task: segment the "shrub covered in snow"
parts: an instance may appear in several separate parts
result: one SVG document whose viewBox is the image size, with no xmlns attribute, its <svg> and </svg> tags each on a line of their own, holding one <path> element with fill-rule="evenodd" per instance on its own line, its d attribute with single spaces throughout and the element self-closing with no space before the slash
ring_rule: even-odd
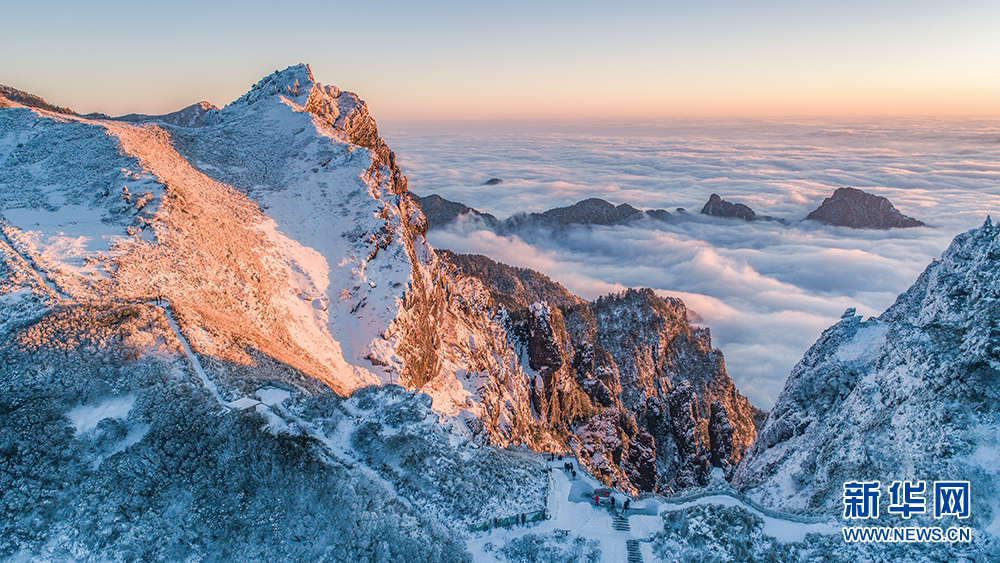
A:
<svg viewBox="0 0 1000 563">
<path fill-rule="evenodd" d="M 600 561 L 602 553 L 599 547 L 599 542 L 593 540 L 589 541 L 582 537 L 576 537 L 571 540 L 565 537 L 545 534 L 529 534 L 509 540 L 497 553 L 510 563 L 531 563 L 543 561 L 553 563 L 596 563 Z"/>
</svg>

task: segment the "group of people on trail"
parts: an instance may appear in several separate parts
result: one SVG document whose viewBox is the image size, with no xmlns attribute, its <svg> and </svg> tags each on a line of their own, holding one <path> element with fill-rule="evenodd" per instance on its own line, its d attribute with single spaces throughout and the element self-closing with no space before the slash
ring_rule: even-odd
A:
<svg viewBox="0 0 1000 563">
<path fill-rule="evenodd" d="M 576 473 L 574 465 L 572 462 L 567 461 L 564 465 L 563 470 L 570 474 L 575 481 L 576 477 Z"/>
<path fill-rule="evenodd" d="M 615 496 L 611 495 L 610 498 L 610 505 L 613 512 L 616 508 L 617 501 Z M 629 509 L 630 505 L 630 499 L 626 498 L 623 504 L 622 509 L 623 514 Z M 595 507 L 599 507 L 600 503 L 600 495 L 596 492 L 594 497 Z"/>
</svg>

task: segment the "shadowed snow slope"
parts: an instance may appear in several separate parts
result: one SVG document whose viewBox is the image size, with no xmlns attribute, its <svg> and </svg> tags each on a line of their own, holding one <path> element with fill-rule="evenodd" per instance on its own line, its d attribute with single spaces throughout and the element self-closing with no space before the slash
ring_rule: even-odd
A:
<svg viewBox="0 0 1000 563">
<path fill-rule="evenodd" d="M 754 444 L 737 470 L 733 483 L 764 504 L 779 509 L 833 516 L 843 512 L 843 483 L 856 480 L 880 480 L 885 486 L 893 480 L 968 480 L 971 484 L 972 510 L 967 524 L 996 533 L 999 431 L 995 419 L 1000 408 L 1000 344 L 998 290 L 1000 286 L 1000 229 L 988 220 L 982 227 L 957 236 L 942 258 L 931 263 L 908 291 L 900 295 L 893 306 L 876 319 L 850 315 L 825 331 L 792 372 L 783 391 Z M 927 493 L 928 512 L 932 511 L 932 494 Z"/>
</svg>

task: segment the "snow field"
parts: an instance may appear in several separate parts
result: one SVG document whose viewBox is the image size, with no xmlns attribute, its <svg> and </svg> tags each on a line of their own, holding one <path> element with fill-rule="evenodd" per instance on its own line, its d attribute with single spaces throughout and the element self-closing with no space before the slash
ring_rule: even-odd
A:
<svg viewBox="0 0 1000 563">
<path fill-rule="evenodd" d="M 87 432 L 96 428 L 100 421 L 108 418 L 119 419 L 125 419 L 135 403 L 136 396 L 132 395 L 109 398 L 97 404 L 81 405 L 65 413 L 75 427 L 77 435 Z"/>
</svg>

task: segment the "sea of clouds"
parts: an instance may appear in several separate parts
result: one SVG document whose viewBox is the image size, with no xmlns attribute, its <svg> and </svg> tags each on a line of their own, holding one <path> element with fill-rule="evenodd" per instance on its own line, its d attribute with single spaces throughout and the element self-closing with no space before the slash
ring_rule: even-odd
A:
<svg viewBox="0 0 1000 563">
<path fill-rule="evenodd" d="M 501 237 L 470 221 L 428 235 L 432 245 L 462 253 L 480 253 L 505 263 L 540 270 L 587 300 L 627 287 L 648 286 L 661 294 L 680 297 L 712 331 L 714 345 L 723 350 L 729 374 L 752 403 L 766 410 L 773 405 L 790 371 L 810 345 L 851 306 L 865 316 L 880 314 L 959 233 L 981 225 L 988 214 L 1000 220 L 1000 120 L 898 120 L 884 121 L 836 121 L 609 124 L 514 124 L 442 125 L 390 124 L 381 131 L 397 155 L 412 192 L 423 196 L 436 194 L 503 218 L 520 211 L 539 212 L 594 197 L 642 208 L 687 209 L 687 220 L 669 223 L 647 220 L 621 227 L 572 228 L 564 233 L 535 232 Z M 901 212 L 929 224 L 924 228 L 871 231 L 825 226 L 803 218 L 842 185 L 855 187 L 889 198 Z M 698 213 L 711 193 L 751 206 L 757 213 L 786 219 L 787 224 L 704 217 Z M 492 177 L 504 179 L 500 185 L 483 186 Z"/>
</svg>

